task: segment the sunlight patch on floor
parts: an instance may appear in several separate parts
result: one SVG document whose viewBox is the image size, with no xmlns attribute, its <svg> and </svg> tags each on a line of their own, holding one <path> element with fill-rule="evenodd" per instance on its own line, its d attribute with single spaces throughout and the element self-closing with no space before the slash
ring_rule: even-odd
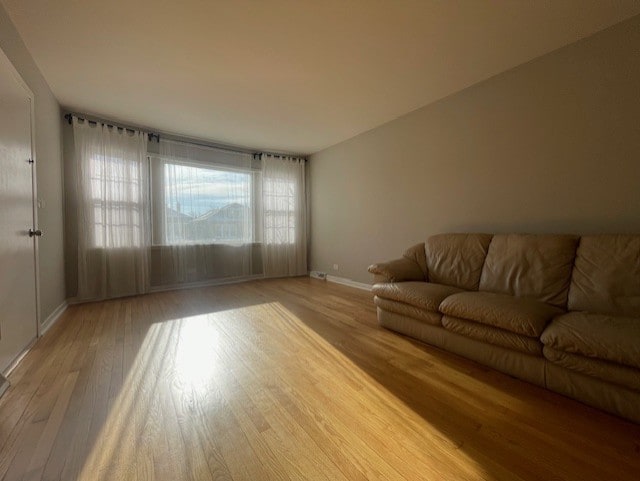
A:
<svg viewBox="0 0 640 481">
<path fill-rule="evenodd" d="M 221 362 L 216 354 L 220 347 L 220 334 L 207 315 L 198 315 L 183 320 L 180 327 L 179 340 L 175 355 L 175 375 L 179 381 L 196 390 L 203 389 L 212 378 L 216 376 L 222 367 Z"/>
<path fill-rule="evenodd" d="M 210 395 L 211 385 L 223 382 L 226 376 L 237 375 L 236 366 L 254 362 L 250 368 L 270 370 L 290 387 L 295 385 L 297 377 L 304 376 L 302 369 L 312 369 L 327 392 L 350 393 L 362 407 L 361 411 L 353 413 L 354 422 L 367 426 L 371 422 L 391 435 L 400 426 L 411 435 L 402 439 L 404 451 L 424 455 L 415 462 L 422 464 L 433 458 L 455 464 L 461 473 L 475 479 L 484 477 L 483 466 L 462 450 L 451 453 L 451 441 L 426 419 L 418 414 L 280 303 L 273 302 L 165 321 L 151 326 L 98 435 L 83 467 L 79 479 L 83 481 L 103 481 L 115 479 L 157 479 L 164 463 L 185 463 L 194 453 L 178 449 L 173 459 L 160 460 L 153 447 L 162 444 L 170 450 L 172 437 L 197 437 L 186 423 L 193 422 L 192 418 L 179 419 L 173 410 L 190 412 L 189 398 L 195 402 Z M 189 467 L 192 472 L 208 468 L 204 459 Z M 211 396 L 230 394 L 223 389 Z M 187 406 L 175 406 L 185 398 Z M 205 412 L 210 416 L 216 416 L 215 410 Z M 246 335 L 237 341 L 228 339 Z M 265 390 L 269 386 L 255 386 Z M 438 447 L 448 443 L 447 449 Z M 275 342 L 270 335 L 278 336 Z"/>
</svg>

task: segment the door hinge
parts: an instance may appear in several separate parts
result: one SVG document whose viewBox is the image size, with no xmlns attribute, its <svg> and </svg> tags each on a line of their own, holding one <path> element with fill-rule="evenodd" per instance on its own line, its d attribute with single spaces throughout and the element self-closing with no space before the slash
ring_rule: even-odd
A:
<svg viewBox="0 0 640 481">
<path fill-rule="evenodd" d="M 28 159 L 28 163 L 30 164 L 34 164 L 34 159 L 30 159 L 32 158 Z"/>
</svg>

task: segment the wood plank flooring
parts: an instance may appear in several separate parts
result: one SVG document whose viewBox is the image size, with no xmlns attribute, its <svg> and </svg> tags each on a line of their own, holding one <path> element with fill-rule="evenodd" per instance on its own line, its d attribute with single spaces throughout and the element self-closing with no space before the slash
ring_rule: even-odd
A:
<svg viewBox="0 0 640 481">
<path fill-rule="evenodd" d="M 59 322 L 34 347 L 10 377 L 12 385 L 0 401 L 0 479 L 7 480 L 327 480 L 640 480 L 640 427 L 436 349 L 412 341 L 378 327 L 370 293 L 306 278 L 297 278 L 175 291 L 70 307 Z"/>
</svg>

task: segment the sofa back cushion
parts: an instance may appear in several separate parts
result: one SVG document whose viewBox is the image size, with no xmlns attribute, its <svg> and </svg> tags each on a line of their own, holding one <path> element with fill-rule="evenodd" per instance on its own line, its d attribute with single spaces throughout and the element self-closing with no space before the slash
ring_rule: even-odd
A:
<svg viewBox="0 0 640 481">
<path fill-rule="evenodd" d="M 425 253 L 425 243 L 421 243 L 413 246 L 409 248 L 403 253 L 403 257 L 412 261 L 416 263 L 420 268 L 426 280 L 427 278 L 427 271 Z"/>
<path fill-rule="evenodd" d="M 485 291 L 531 298 L 566 309 L 572 269 L 579 237 L 570 235 L 550 235 L 508 234 L 494 236 L 489 247 L 487 257 L 482 272 L 479 289 Z"/>
<path fill-rule="evenodd" d="M 571 310 L 640 317 L 640 235 L 594 235 L 581 237 L 570 286 L 568 306 Z"/>
<path fill-rule="evenodd" d="M 427 270 L 429 282 L 456 287 L 467 290 L 478 290 L 480 278 L 487 251 L 492 235 L 488 234 L 438 234 L 430 237 L 425 244 Z"/>
</svg>

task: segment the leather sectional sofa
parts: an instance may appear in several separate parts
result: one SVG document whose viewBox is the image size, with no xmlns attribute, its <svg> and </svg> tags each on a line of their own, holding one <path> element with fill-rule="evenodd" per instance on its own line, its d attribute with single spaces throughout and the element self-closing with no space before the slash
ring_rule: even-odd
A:
<svg viewBox="0 0 640 481">
<path fill-rule="evenodd" d="M 400 259 L 370 266 L 368 271 L 375 275 L 373 290 L 379 323 L 384 327 L 463 356 L 513 376 L 536 384 L 596 407 L 640 423 L 640 235 L 597 235 L 580 237 L 568 235 L 538 235 L 440 234 L 408 249 Z"/>
</svg>

